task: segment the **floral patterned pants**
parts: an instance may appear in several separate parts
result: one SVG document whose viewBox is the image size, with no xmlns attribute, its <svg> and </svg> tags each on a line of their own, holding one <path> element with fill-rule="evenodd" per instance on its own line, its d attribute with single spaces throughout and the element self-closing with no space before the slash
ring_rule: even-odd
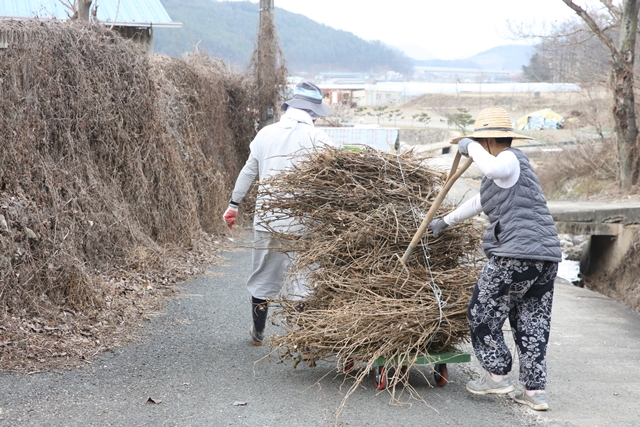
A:
<svg viewBox="0 0 640 427">
<path fill-rule="evenodd" d="M 512 356 L 505 342 L 502 327 L 508 316 L 518 353 L 520 364 L 520 381 L 527 390 L 545 390 L 547 381 L 546 368 L 546 353 L 549 337 L 554 283 L 558 266 L 556 262 L 528 260 L 491 256 L 484 267 L 475 287 L 468 309 L 472 343 L 475 354 L 482 367 L 488 372 L 499 375 L 507 375 L 512 367 Z"/>
</svg>

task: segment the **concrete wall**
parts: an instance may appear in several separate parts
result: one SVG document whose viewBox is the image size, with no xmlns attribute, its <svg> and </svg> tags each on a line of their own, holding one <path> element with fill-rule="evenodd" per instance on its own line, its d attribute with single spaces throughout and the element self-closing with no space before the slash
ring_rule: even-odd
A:
<svg viewBox="0 0 640 427">
<path fill-rule="evenodd" d="M 638 241 L 640 234 L 640 225 L 627 225 L 620 228 L 620 232 L 616 236 L 604 235 L 591 235 L 589 244 L 582 257 L 580 263 L 580 270 L 583 275 L 588 275 L 596 273 L 612 273 L 618 268 L 628 253 L 633 248 L 634 242 Z"/>
</svg>

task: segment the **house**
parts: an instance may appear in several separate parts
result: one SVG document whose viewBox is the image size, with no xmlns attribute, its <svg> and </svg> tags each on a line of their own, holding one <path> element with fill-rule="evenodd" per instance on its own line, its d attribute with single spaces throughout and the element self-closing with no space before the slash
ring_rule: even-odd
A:
<svg viewBox="0 0 640 427">
<path fill-rule="evenodd" d="M 152 53 L 153 39 L 153 27 L 181 28 L 182 24 L 178 22 L 173 22 L 159 0 L 94 0 L 93 4 L 97 4 L 96 15 L 93 19 L 111 28 L 124 36 L 142 44 L 148 53 Z M 68 7 L 59 0 L 0 0 L 0 19 L 11 20 L 40 19 L 55 19 L 64 20 L 68 19 L 71 12 Z"/>
<path fill-rule="evenodd" d="M 366 94 L 364 81 L 360 80 L 352 80 L 348 81 L 342 80 L 335 80 L 325 83 L 321 83 L 317 85 L 322 91 L 326 103 L 330 105 L 345 105 L 353 108 L 366 105 L 363 101 Z"/>
</svg>

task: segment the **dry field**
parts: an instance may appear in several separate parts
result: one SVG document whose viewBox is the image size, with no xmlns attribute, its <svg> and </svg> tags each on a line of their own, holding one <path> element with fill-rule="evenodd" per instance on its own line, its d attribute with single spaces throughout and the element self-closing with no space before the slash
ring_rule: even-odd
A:
<svg viewBox="0 0 640 427">
<path fill-rule="evenodd" d="M 464 108 L 474 119 L 483 108 L 498 106 L 505 108 L 514 122 L 526 114 L 545 108 L 549 108 L 562 115 L 567 121 L 567 127 L 571 129 L 604 126 L 610 122 L 610 104 L 606 92 L 602 90 L 595 91 L 527 93 L 465 93 L 457 95 L 437 95 L 427 94 L 414 99 L 398 107 L 406 117 L 410 117 L 414 114 L 425 112 L 432 117 L 430 125 L 440 123 L 443 118 L 446 123 L 446 115 L 458 113 L 458 109 Z"/>
<path fill-rule="evenodd" d="M 372 108 L 367 109 L 364 114 L 346 113 L 347 120 L 355 123 L 374 124 L 419 130 L 440 131 L 449 131 L 453 136 L 458 133 L 452 126 L 448 125 L 446 117 L 458 113 L 459 109 L 463 109 L 474 118 L 484 108 L 498 106 L 506 109 L 514 123 L 526 114 L 546 108 L 550 108 L 565 118 L 564 128 L 557 131 L 545 131 L 521 132 L 534 137 L 544 143 L 558 143 L 575 140 L 574 133 L 598 136 L 598 132 L 602 131 L 605 135 L 611 129 L 611 105 L 606 91 L 601 89 L 578 92 L 509 93 L 462 93 L 458 95 L 438 94 L 426 94 L 413 99 L 401 105 L 389 106 L 387 110 L 399 110 L 401 114 L 395 119 L 377 118 L 366 114 L 366 112 L 374 112 Z M 422 123 L 411 117 L 423 113 L 429 114 L 430 119 L 428 123 Z"/>
</svg>

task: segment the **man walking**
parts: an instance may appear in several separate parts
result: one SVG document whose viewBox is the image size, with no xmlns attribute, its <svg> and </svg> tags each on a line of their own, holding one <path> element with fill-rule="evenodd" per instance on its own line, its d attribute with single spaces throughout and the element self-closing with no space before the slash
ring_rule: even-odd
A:
<svg viewBox="0 0 640 427">
<path fill-rule="evenodd" d="M 283 103 L 281 107 L 285 112 L 279 121 L 260 130 L 250 145 L 250 156 L 237 178 L 229 205 L 223 216 L 230 229 L 235 224 L 239 205 L 257 176 L 260 182 L 287 169 L 299 161 L 301 155 L 308 151 L 334 145 L 326 133 L 314 127 L 315 119 L 329 115 L 330 109 L 323 101 L 322 91 L 315 85 L 307 81 L 302 81 L 296 85 L 292 99 Z M 247 288 L 251 296 L 252 314 L 253 323 L 250 332 L 252 345 L 263 346 L 265 328 L 268 311 L 267 299 L 272 299 L 277 297 L 284 283 L 287 272 L 292 264 L 291 255 L 282 251 L 282 244 L 261 223 L 269 219 L 269 228 L 279 232 L 286 232 L 293 224 L 290 218 L 278 218 L 277 212 L 266 212 L 261 210 L 264 200 L 259 196 L 256 202 L 254 221 L 254 238 L 252 254 L 252 272 L 247 282 Z M 308 292 L 302 280 L 295 280 L 295 297 L 304 297 Z"/>
</svg>

